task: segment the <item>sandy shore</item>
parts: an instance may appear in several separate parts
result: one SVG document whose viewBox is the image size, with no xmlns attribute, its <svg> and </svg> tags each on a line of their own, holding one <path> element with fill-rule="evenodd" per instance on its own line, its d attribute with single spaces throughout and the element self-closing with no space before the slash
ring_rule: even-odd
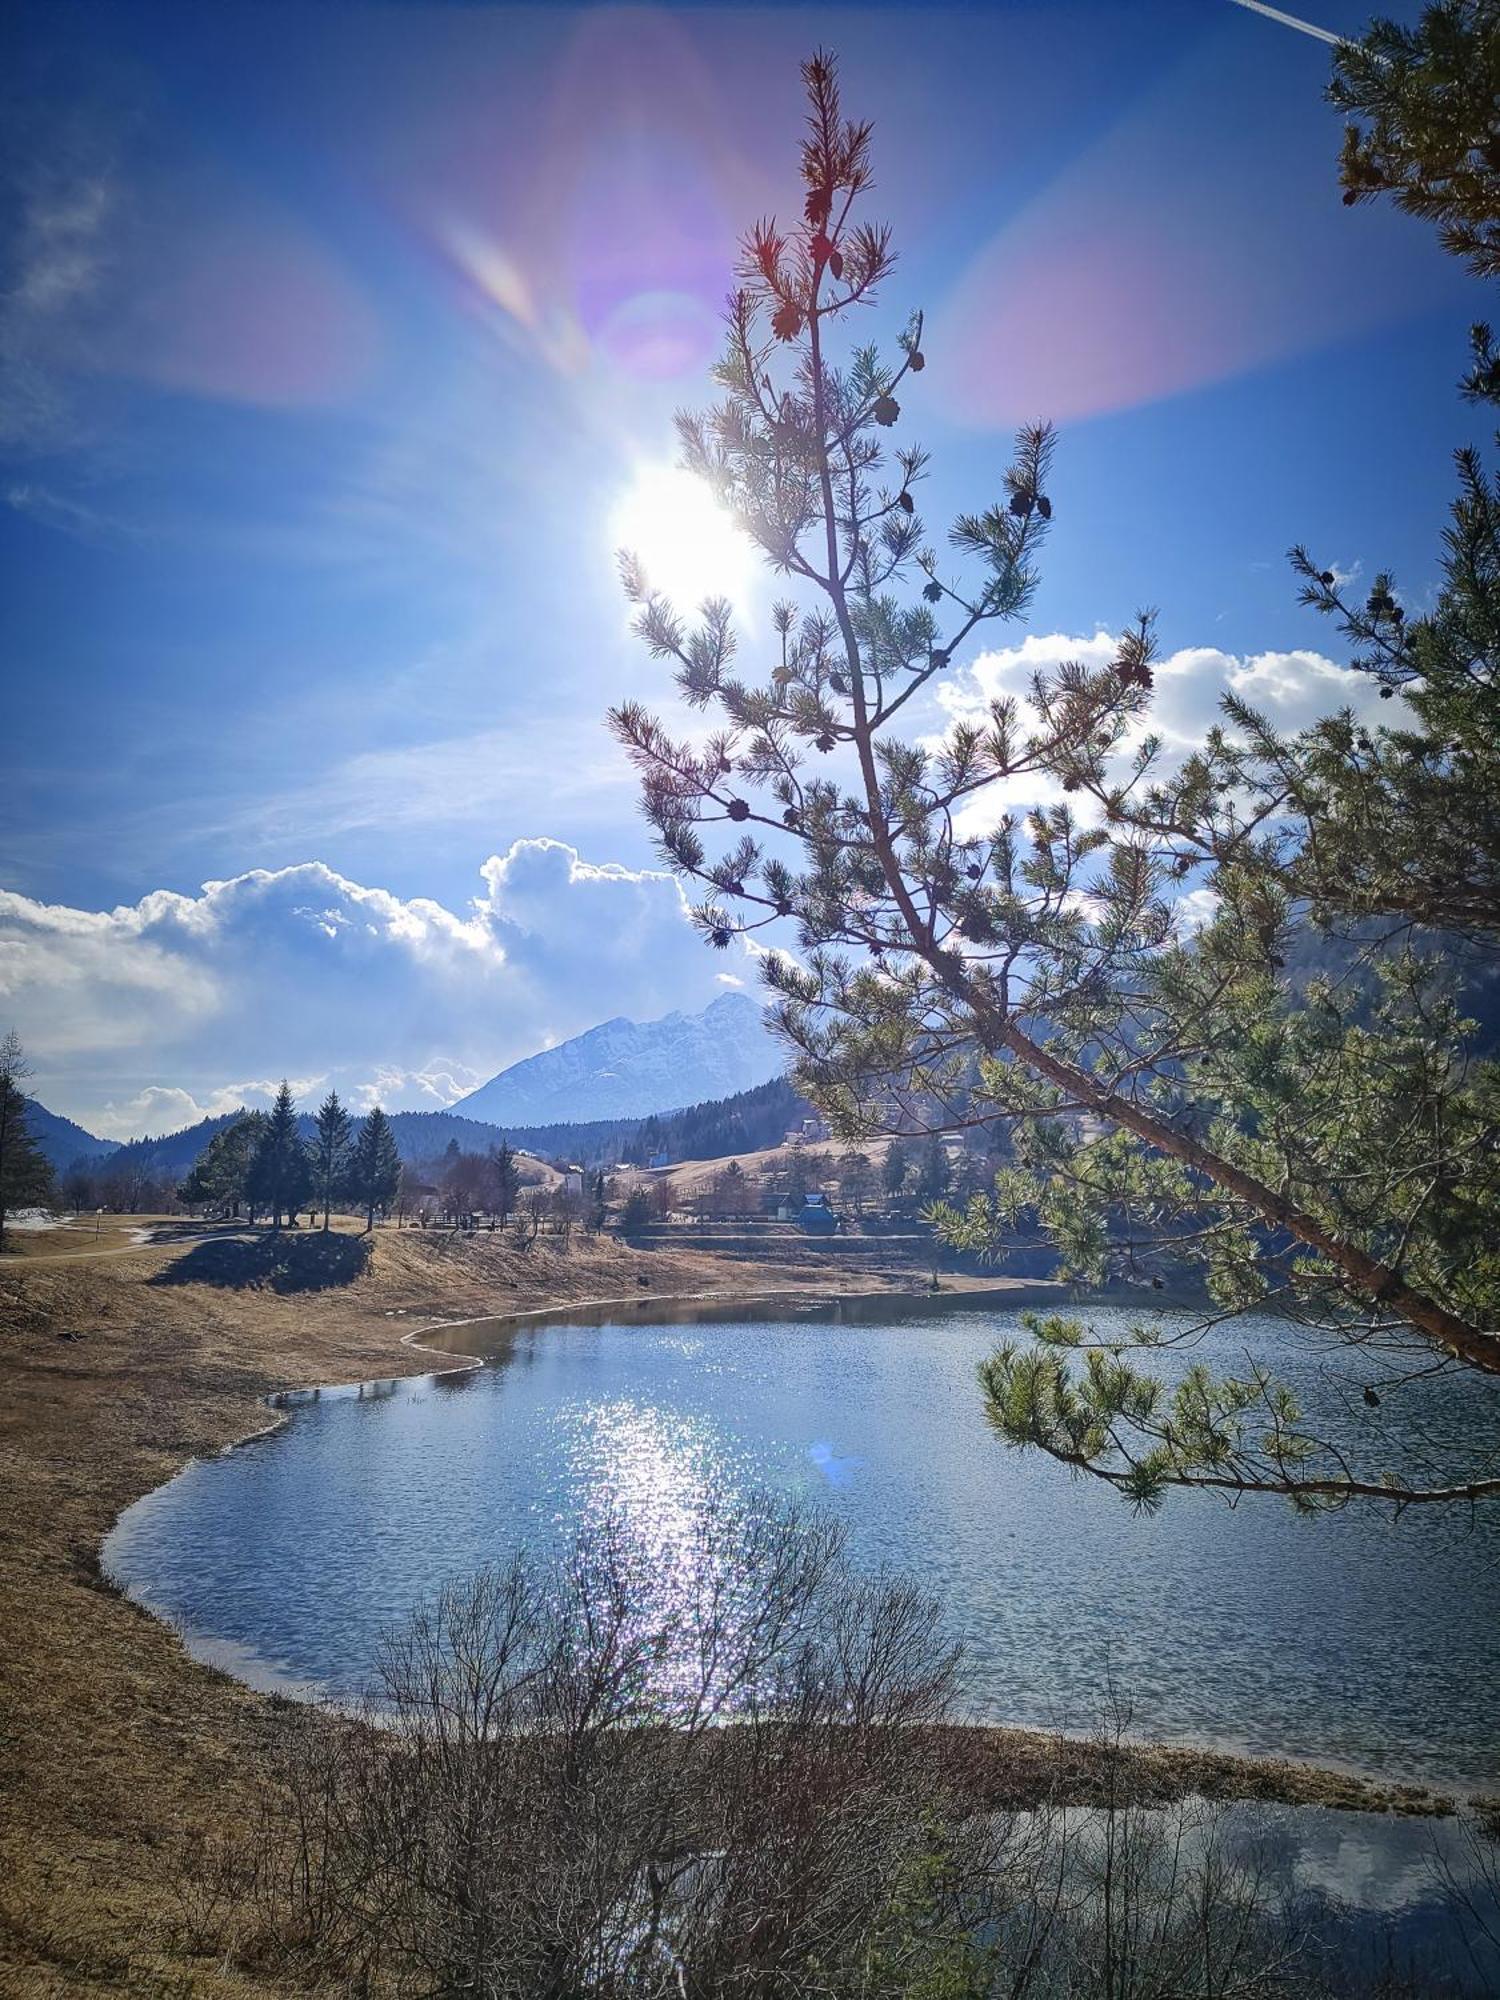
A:
<svg viewBox="0 0 1500 2000">
<path fill-rule="evenodd" d="M 464 1239 L 385 1229 L 365 1265 L 351 1239 L 294 1241 L 295 1268 L 243 1241 L 171 1246 L 100 1260 L 19 1255 L 0 1260 L 0 1356 L 6 1372 L 0 1443 L 0 1986 L 20 2000 L 63 1992 L 244 1994 L 268 1991 L 224 1962 L 223 1944 L 181 1883 L 197 1839 L 247 1823 L 255 1810 L 260 1760 L 278 1719 L 278 1703 L 188 1659 L 174 1633 L 122 1597 L 100 1573 L 98 1548 L 119 1512 L 195 1456 L 221 1449 L 266 1426 L 265 1394 L 277 1389 L 426 1372 L 435 1365 L 422 1333 L 440 1321 L 647 1296 L 748 1297 L 778 1289 L 858 1291 L 888 1287 L 890 1276 L 827 1258 L 769 1269 L 689 1252 L 643 1251 L 588 1239 L 516 1252 L 500 1238 Z M 1429 1793 L 1387 1790 L 1330 1772 L 1191 1751 L 1131 1752 L 1136 1781 L 1154 1797 L 1186 1793 L 1430 1811 L 1444 1804 Z M 1017 1804 L 1046 1791 L 1085 1799 L 1099 1784 L 1099 1751 L 1004 1729 L 955 1733 L 954 1756 L 979 1797 Z"/>
</svg>

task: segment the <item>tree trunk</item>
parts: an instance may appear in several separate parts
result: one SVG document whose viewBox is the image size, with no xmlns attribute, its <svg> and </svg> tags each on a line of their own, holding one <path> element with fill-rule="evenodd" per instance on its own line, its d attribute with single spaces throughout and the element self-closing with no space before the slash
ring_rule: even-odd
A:
<svg viewBox="0 0 1500 2000">
<path fill-rule="evenodd" d="M 1500 1373 L 1500 1338 L 1473 1325 L 1405 1282 L 1400 1272 L 1333 1231 L 1269 1187 L 1171 1125 L 1093 1081 L 1087 1073 L 1050 1055 L 1009 1021 L 991 1021 L 987 1037 L 1117 1126 L 1122 1126 L 1162 1152 L 1177 1159 L 1255 1209 L 1267 1223 L 1287 1230 L 1338 1268 L 1358 1293 L 1389 1307 L 1460 1360 L 1487 1373 Z"/>
</svg>

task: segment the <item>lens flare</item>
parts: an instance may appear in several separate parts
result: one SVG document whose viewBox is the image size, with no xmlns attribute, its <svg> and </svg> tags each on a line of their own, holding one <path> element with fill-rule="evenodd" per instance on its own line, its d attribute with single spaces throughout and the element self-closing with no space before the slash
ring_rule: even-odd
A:
<svg viewBox="0 0 1500 2000">
<path fill-rule="evenodd" d="M 718 505 L 703 481 L 685 471 L 664 466 L 642 466 L 610 517 L 610 543 L 639 557 L 650 585 L 680 609 L 693 609 L 707 597 L 721 596 L 742 607 L 748 598 L 755 565 L 755 549 Z"/>
</svg>

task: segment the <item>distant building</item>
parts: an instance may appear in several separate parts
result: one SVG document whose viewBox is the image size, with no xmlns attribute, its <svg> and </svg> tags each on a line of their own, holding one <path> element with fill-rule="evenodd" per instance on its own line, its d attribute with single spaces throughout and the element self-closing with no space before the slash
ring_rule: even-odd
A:
<svg viewBox="0 0 1500 2000">
<path fill-rule="evenodd" d="M 814 1115 L 804 1118 L 787 1132 L 785 1144 L 795 1146 L 826 1142 L 831 1137 L 829 1127 L 821 1117 Z"/>
<path fill-rule="evenodd" d="M 825 1193 L 809 1191 L 805 1197 L 801 1208 L 794 1218 L 800 1228 L 809 1233 L 823 1234 L 836 1233 L 840 1226 L 840 1219 L 832 1207 L 829 1197 Z"/>
<path fill-rule="evenodd" d="M 775 1220 L 794 1223 L 808 1233 L 821 1234 L 837 1233 L 842 1221 L 834 1209 L 830 1197 L 822 1191 L 809 1191 L 799 1199 L 790 1193 L 782 1193 L 773 1199 L 770 1211 Z"/>
</svg>

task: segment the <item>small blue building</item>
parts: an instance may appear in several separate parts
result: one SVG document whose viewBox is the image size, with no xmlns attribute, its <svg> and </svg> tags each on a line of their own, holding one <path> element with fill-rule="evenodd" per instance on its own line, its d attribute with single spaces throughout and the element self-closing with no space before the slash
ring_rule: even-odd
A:
<svg viewBox="0 0 1500 2000">
<path fill-rule="evenodd" d="M 823 1234 L 836 1233 L 839 1227 L 839 1219 L 825 1193 L 809 1191 L 805 1196 L 802 1207 L 794 1217 L 799 1227 L 806 1232 Z"/>
</svg>

